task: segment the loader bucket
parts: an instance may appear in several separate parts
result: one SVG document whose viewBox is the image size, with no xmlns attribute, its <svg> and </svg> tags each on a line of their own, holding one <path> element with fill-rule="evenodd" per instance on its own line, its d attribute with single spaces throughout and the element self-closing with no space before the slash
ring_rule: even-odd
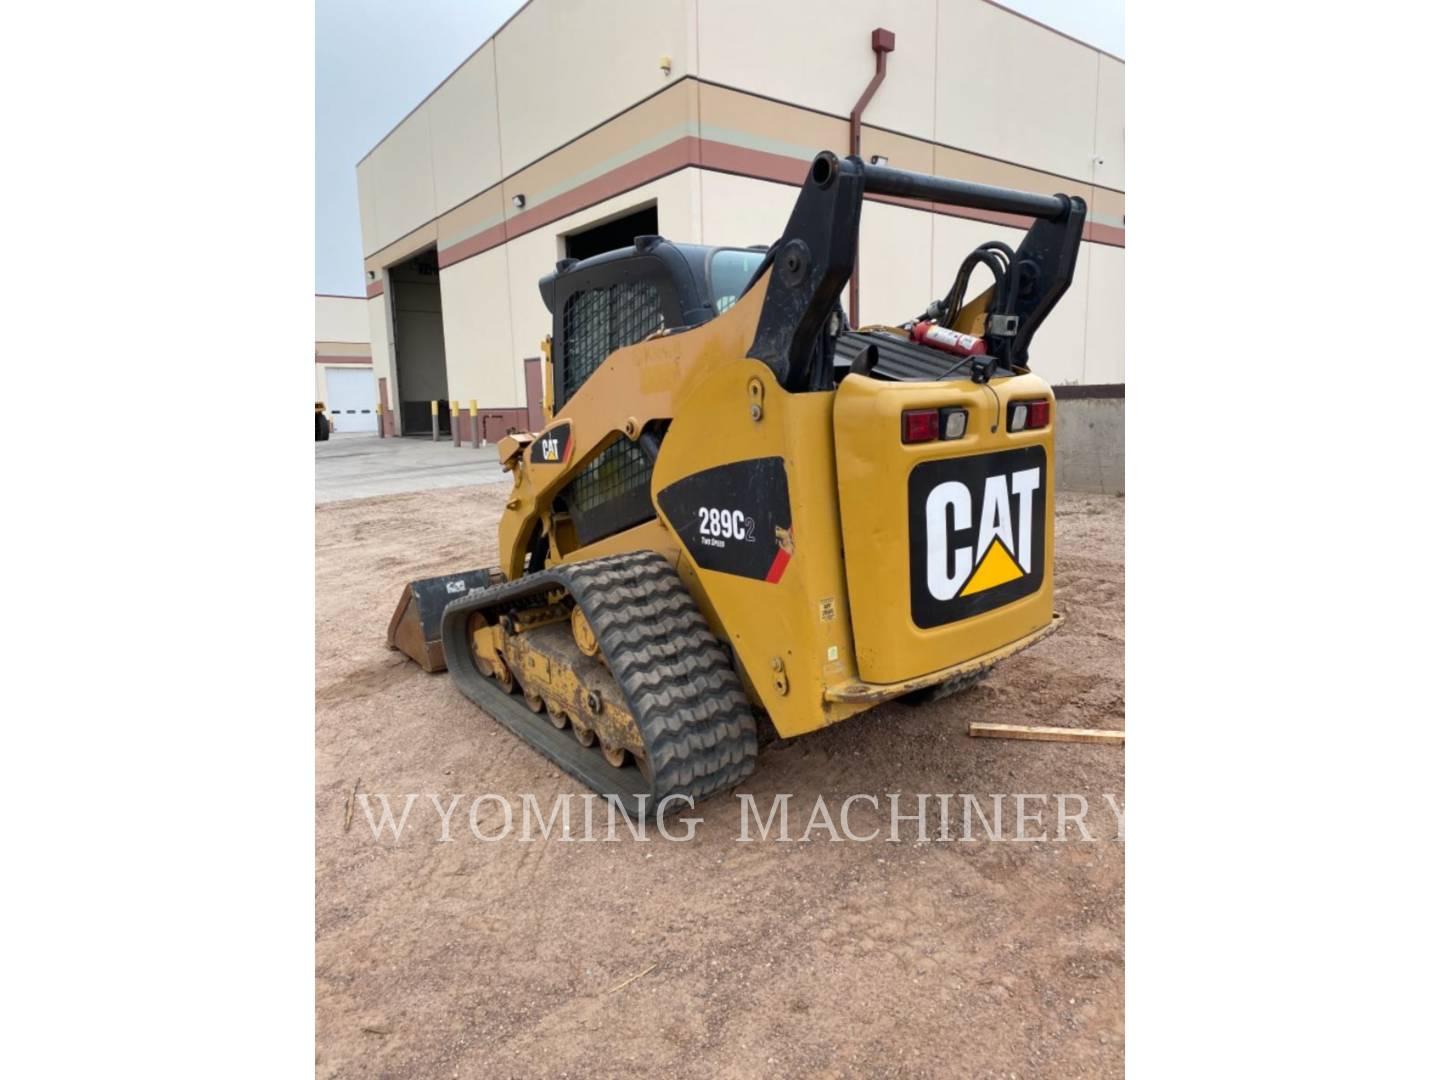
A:
<svg viewBox="0 0 1440 1080">
<path fill-rule="evenodd" d="M 504 579 L 498 568 L 486 568 L 413 581 L 406 585 L 390 621 L 387 636 L 388 646 L 403 652 L 429 673 L 444 671 L 446 666 L 441 638 L 441 619 L 444 609 L 449 602 L 474 590 L 498 583 Z"/>
</svg>

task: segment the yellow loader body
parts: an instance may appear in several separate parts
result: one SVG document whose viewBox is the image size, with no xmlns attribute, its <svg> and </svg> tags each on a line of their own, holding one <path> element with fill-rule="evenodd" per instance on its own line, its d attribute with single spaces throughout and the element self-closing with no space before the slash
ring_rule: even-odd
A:
<svg viewBox="0 0 1440 1080">
<path fill-rule="evenodd" d="M 597 789 L 644 798 L 702 797 L 735 784 L 754 767 L 757 710 L 785 737 L 803 734 L 897 697 L 959 690 L 995 663 L 1053 632 L 1054 395 L 1026 363 L 1029 338 L 1069 285 L 1085 215 L 1084 202 L 941 180 L 822 154 L 815 161 L 784 236 L 766 251 L 697 248 L 644 236 L 624 252 L 561 264 L 540 285 L 555 326 L 545 345 L 545 424 L 540 432 L 506 437 L 498 453 L 514 484 L 499 526 L 500 567 L 411 584 L 392 622 L 390 640 L 433 670 L 442 656 L 461 690 L 541 751 Z M 907 325 L 848 329 L 836 301 L 853 265 L 864 191 L 1036 215 L 1037 221 L 1017 251 L 993 241 L 967 257 L 949 294 Z M 996 284 L 966 303 L 969 274 L 984 265 Z"/>
</svg>

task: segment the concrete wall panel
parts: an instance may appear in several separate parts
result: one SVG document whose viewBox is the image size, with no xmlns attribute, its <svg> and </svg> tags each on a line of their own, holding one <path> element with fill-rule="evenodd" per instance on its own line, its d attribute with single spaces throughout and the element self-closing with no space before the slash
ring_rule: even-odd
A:
<svg viewBox="0 0 1440 1080">
<path fill-rule="evenodd" d="M 523 220 L 546 210 L 546 204 L 573 197 L 575 191 L 602 177 L 636 167 L 636 162 L 695 132 L 696 84 L 687 81 L 652 97 L 619 116 L 507 178 L 503 185 L 502 209 L 508 221 Z M 517 195 L 525 196 L 526 206 L 518 210 L 512 202 Z"/>
<path fill-rule="evenodd" d="M 450 396 L 465 405 L 473 399 L 483 408 L 523 405 L 523 397 L 517 400 L 514 369 L 518 366 L 511 337 L 509 281 L 504 248 L 496 248 L 441 270 L 440 279 L 445 322 L 445 348 Z"/>
<path fill-rule="evenodd" d="M 1125 65 L 1109 56 L 1099 56 L 1099 82 L 1097 100 L 1096 137 L 1095 155 L 1103 160 L 1103 164 L 1096 163 L 1094 181 L 1107 187 L 1121 190 L 1125 190 L 1125 141 L 1124 137 Z"/>
<path fill-rule="evenodd" d="M 1058 489 L 1121 495 L 1125 489 L 1124 413 L 1125 403 L 1123 398 L 1086 399 L 1065 399 L 1057 401 L 1055 413 L 1055 439 Z"/>
<path fill-rule="evenodd" d="M 890 55 L 888 77 L 865 112 L 866 122 L 929 139 L 935 130 L 935 0 L 830 0 L 822 6 L 810 3 L 777 3 L 773 0 L 698 0 L 700 77 L 846 117 L 874 73 L 874 56 L 870 44 L 870 30 L 881 26 L 896 33 L 896 50 Z"/>
<path fill-rule="evenodd" d="M 862 207 L 860 230 L 860 302 L 858 315 L 849 313 L 852 325 L 879 323 L 894 325 L 921 313 L 933 298 L 931 256 L 932 236 L 931 215 L 923 211 L 867 200 Z M 848 287 L 842 295 L 841 304 L 849 309 Z"/>
<path fill-rule="evenodd" d="M 541 341 L 551 332 L 551 316 L 540 296 L 538 281 L 547 273 L 553 271 L 555 263 L 562 253 L 562 245 L 557 239 L 557 232 L 566 225 L 563 220 L 552 227 L 535 231 L 508 244 L 509 318 L 511 337 L 510 403 L 518 405 L 525 404 L 523 358 L 540 354 Z"/>
<path fill-rule="evenodd" d="M 376 203 L 376 231 L 382 243 L 387 243 L 417 228 L 433 218 L 436 212 L 428 106 L 423 106 L 408 117 L 371 155 Z"/>
<path fill-rule="evenodd" d="M 371 339 L 369 319 L 365 299 L 356 297 L 315 296 L 315 340 L 331 342 L 358 342 L 369 343 Z"/>
<path fill-rule="evenodd" d="M 494 64 L 495 48 L 492 41 L 477 52 L 439 88 L 426 104 L 433 162 L 436 211 L 442 213 L 501 180 L 498 121 Z"/>
<path fill-rule="evenodd" d="M 387 409 L 395 409 L 397 405 L 393 341 L 390 328 L 389 302 L 387 296 L 381 295 L 366 300 L 370 332 L 372 363 L 377 379 L 386 378 L 389 400 L 384 403 Z"/>
<path fill-rule="evenodd" d="M 692 32 L 688 0 L 627 0 L 623 5 L 572 0 L 537 0 L 521 10 L 496 38 L 496 61 L 500 87 L 500 127 L 503 169 L 510 174 L 684 75 Z M 671 56 L 673 70 L 668 78 L 659 67 L 661 55 Z"/>
<path fill-rule="evenodd" d="M 1085 245 L 1092 248 L 1089 280 L 1088 315 L 1085 349 L 1084 382 L 1094 384 L 1123 383 L 1125 379 L 1125 250 L 1101 245 Z"/>
<path fill-rule="evenodd" d="M 874 155 L 883 155 L 892 167 L 935 175 L 937 158 L 935 145 L 927 141 L 882 130 L 872 129 L 867 125 L 862 125 L 862 138 L 861 143 L 862 157 L 867 160 Z M 844 146 L 843 138 L 835 149 L 839 152 Z"/>
<path fill-rule="evenodd" d="M 711 172 L 703 172 L 698 176 L 703 212 L 703 230 L 701 241 L 706 244 L 744 247 L 754 244 L 771 244 L 782 234 L 791 212 L 799 189 L 782 184 Z"/>
<path fill-rule="evenodd" d="M 939 0 L 938 55 L 956 60 L 939 66 L 935 91 L 941 106 L 933 128 L 938 142 L 1089 182 L 1094 148 L 1098 53 L 982 0 Z"/>
<path fill-rule="evenodd" d="M 387 242 L 379 233 L 377 214 L 377 196 L 375 182 L 374 154 L 361 161 L 357 167 L 357 188 L 363 253 L 368 255 Z"/>
<path fill-rule="evenodd" d="M 442 251 L 457 243 L 500 225 L 505 220 L 503 191 L 500 186 L 494 186 L 478 196 L 470 199 L 452 211 L 444 214 L 437 224 L 437 245 Z"/>
<path fill-rule="evenodd" d="M 807 110 L 706 84 L 700 86 L 697 104 L 697 126 L 700 137 L 698 163 L 704 170 L 799 186 L 803 182 L 818 151 L 845 147 L 845 122 Z"/>
</svg>

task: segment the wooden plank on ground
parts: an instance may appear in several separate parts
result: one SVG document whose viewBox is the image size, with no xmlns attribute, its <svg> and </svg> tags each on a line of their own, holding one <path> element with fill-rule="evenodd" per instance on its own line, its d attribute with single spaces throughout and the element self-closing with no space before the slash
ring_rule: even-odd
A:
<svg viewBox="0 0 1440 1080">
<path fill-rule="evenodd" d="M 977 722 L 969 724 L 969 735 L 977 737 L 1006 738 L 1052 741 L 1084 742 L 1123 745 L 1125 737 L 1124 730 L 1111 730 L 1017 725 Z"/>
</svg>

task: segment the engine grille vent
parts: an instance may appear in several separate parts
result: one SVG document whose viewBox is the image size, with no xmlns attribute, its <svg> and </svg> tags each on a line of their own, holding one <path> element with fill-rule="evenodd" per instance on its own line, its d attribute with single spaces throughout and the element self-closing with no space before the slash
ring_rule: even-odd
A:
<svg viewBox="0 0 1440 1080">
<path fill-rule="evenodd" d="M 848 371 L 870 346 L 876 347 L 876 357 L 872 366 L 864 373 L 870 377 L 893 381 L 933 381 L 952 378 L 969 378 L 971 365 L 968 359 L 914 343 L 891 334 L 871 331 L 848 331 L 839 337 L 836 344 L 835 359 L 837 377 Z"/>
</svg>

